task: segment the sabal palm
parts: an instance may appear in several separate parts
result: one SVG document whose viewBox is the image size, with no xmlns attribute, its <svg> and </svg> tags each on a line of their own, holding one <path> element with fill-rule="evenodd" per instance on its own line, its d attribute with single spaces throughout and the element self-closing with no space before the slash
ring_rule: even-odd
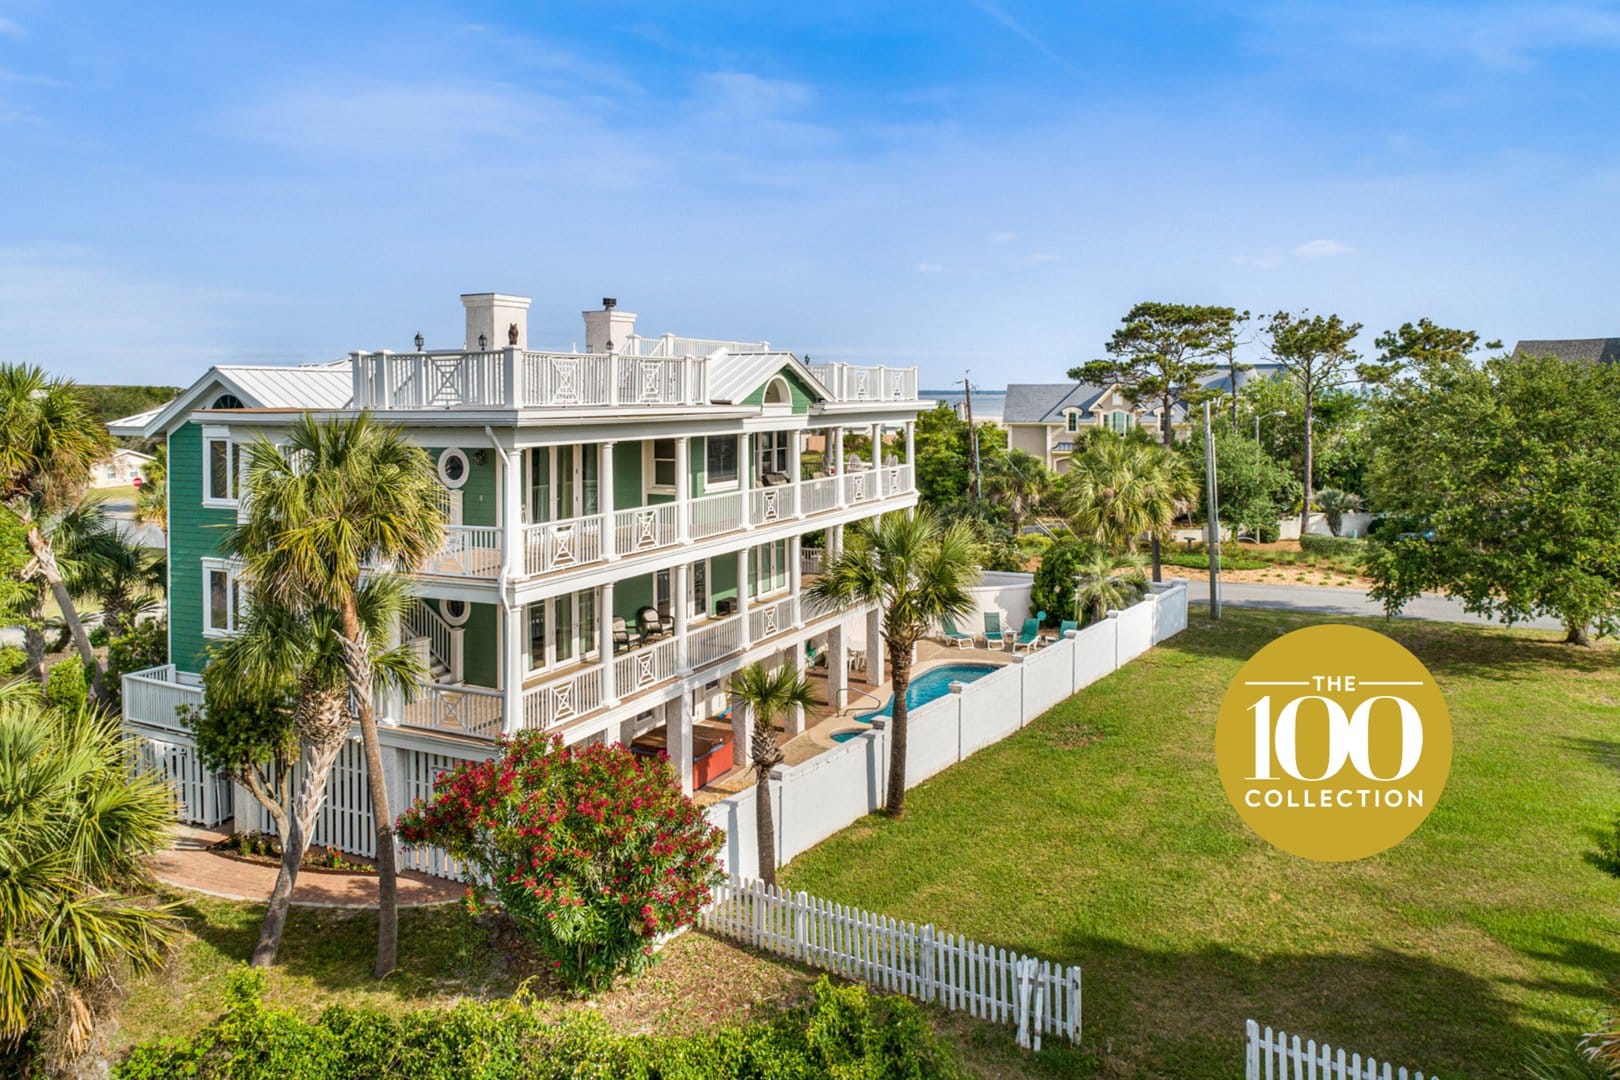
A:
<svg viewBox="0 0 1620 1080">
<path fill-rule="evenodd" d="M 132 752 L 116 721 L 89 710 L 67 712 L 44 708 L 36 697 L 8 697 L 0 702 L 0 1060 L 27 1068 L 21 1057 L 38 1048 L 50 1067 L 80 1055 L 89 1044 L 109 990 L 126 971 L 145 972 L 162 961 L 177 923 L 169 908 L 150 904 L 144 894 L 144 859 L 165 845 L 167 828 L 173 818 L 172 792 L 159 776 L 133 768 Z"/>
<path fill-rule="evenodd" d="M 293 697 L 293 721 L 299 741 L 300 779 L 297 793 L 286 792 L 254 768 L 234 777 L 268 809 L 282 839 L 283 858 L 253 956 L 254 965 L 269 965 L 275 960 L 302 861 L 309 847 L 335 759 L 347 739 L 353 720 L 339 614 L 328 606 L 297 610 L 274 602 L 259 601 L 249 605 L 241 632 L 211 648 L 208 663 L 209 694 L 236 694 L 249 703 Z M 408 604 L 415 602 L 400 577 L 376 574 L 363 580 L 356 607 L 369 647 L 374 686 L 385 693 L 398 692 L 409 700 L 427 673 L 416 653 L 407 646 L 389 647 L 385 644 Z"/>
<path fill-rule="evenodd" d="M 1023 520 L 1036 511 L 1050 498 L 1053 478 L 1044 463 L 1026 451 L 1012 448 L 988 458 L 983 466 L 982 481 L 985 496 L 1008 512 L 1014 536 L 1020 535 Z"/>
<path fill-rule="evenodd" d="M 734 707 L 746 707 L 751 713 L 753 724 L 749 752 L 756 770 L 756 835 L 759 875 L 769 885 L 776 881 L 774 825 L 770 802 L 769 779 L 771 770 L 782 762 L 783 755 L 775 737 L 775 722 L 795 709 L 812 707 L 816 703 L 814 690 L 808 681 L 791 667 L 784 665 L 773 670 L 757 662 L 739 670 L 730 677 L 728 691 Z"/>
<path fill-rule="evenodd" d="M 49 378 L 40 367 L 0 363 L 0 503 L 24 525 L 32 559 L 23 576 L 38 581 L 54 595 L 82 659 L 92 672 L 99 693 L 103 671 L 92 649 L 57 561 L 56 551 L 42 523 L 63 514 L 81 501 L 89 482 L 92 467 L 112 451 L 111 437 L 72 380 Z"/>
<path fill-rule="evenodd" d="M 246 520 L 236 528 L 230 547 L 243 559 L 249 590 L 292 610 L 330 609 L 334 612 L 348 681 L 364 740 L 376 834 L 379 908 L 378 977 L 394 969 L 397 950 L 397 890 L 394 827 L 387 796 L 373 698 L 372 650 L 358 608 L 362 574 L 388 569 L 410 572 L 420 568 L 442 545 L 444 533 L 439 503 L 441 488 L 426 452 L 407 441 L 398 427 L 381 424 L 367 412 L 352 418 L 321 422 L 307 414 L 292 426 L 282 447 L 262 439 L 252 447 L 248 472 Z"/>
<path fill-rule="evenodd" d="M 98 588 L 109 571 L 108 563 L 118 540 L 113 523 L 107 518 L 99 499 L 88 494 L 73 505 L 38 517 L 28 526 L 37 529 L 50 546 L 65 590 L 75 603 L 84 602 L 98 596 Z M 52 590 L 36 575 L 23 583 L 32 590 L 25 633 L 30 675 L 37 680 L 43 677 L 42 663 L 46 648 L 44 609 L 47 592 Z"/>
<path fill-rule="evenodd" d="M 1116 553 L 1100 547 L 1093 547 L 1075 567 L 1076 585 L 1076 609 L 1090 622 L 1101 620 L 1109 609 L 1125 609 L 1140 597 L 1147 584 L 1141 556 L 1130 553 Z"/>
<path fill-rule="evenodd" d="M 1154 540 L 1154 574 L 1160 573 L 1157 556 L 1159 537 L 1171 529 L 1176 517 L 1185 511 L 1196 497 L 1196 485 L 1183 459 L 1172 450 L 1157 444 L 1105 435 L 1090 440 L 1082 453 L 1074 457 L 1064 479 L 1063 506 L 1072 531 L 1115 552 L 1135 552 L 1138 538 L 1146 533 Z"/>
<path fill-rule="evenodd" d="M 858 522 L 846 530 L 844 547 L 824 568 L 820 577 L 805 591 L 812 605 L 829 610 L 876 603 L 883 613 L 883 637 L 892 676 L 894 701 L 890 732 L 891 753 L 886 807 L 891 814 L 900 815 L 904 810 L 907 713 L 906 698 L 914 646 L 945 618 L 962 619 L 976 606 L 968 590 L 980 579 L 980 550 L 971 528 L 960 520 L 944 525 L 929 509 L 920 507 L 914 514 L 898 511 Z"/>
</svg>

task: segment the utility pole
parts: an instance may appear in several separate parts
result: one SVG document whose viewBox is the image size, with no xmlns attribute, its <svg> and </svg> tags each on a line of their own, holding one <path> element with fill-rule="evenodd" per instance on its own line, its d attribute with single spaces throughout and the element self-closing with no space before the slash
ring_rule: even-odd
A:
<svg viewBox="0 0 1620 1080">
<path fill-rule="evenodd" d="M 965 392 L 965 402 L 966 420 L 969 430 L 973 493 L 975 502 L 982 498 L 980 478 L 980 464 L 977 432 L 973 419 L 970 377 L 965 377 L 963 381 Z M 964 376 L 971 376 L 970 368 Z"/>
<path fill-rule="evenodd" d="M 1204 404 L 1204 429 L 1205 441 L 1207 541 L 1206 548 L 1209 558 L 1209 604 L 1212 619 L 1219 620 L 1221 616 L 1219 585 L 1220 545 L 1220 528 L 1218 516 L 1218 496 L 1215 453 L 1211 425 L 1211 404 L 1207 399 Z"/>
</svg>

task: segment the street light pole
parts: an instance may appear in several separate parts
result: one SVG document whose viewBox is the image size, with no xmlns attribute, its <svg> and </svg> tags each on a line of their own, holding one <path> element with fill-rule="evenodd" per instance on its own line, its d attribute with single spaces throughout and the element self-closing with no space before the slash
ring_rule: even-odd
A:
<svg viewBox="0 0 1620 1080">
<path fill-rule="evenodd" d="M 1220 549 L 1220 529 L 1218 517 L 1218 496 L 1215 453 L 1211 427 L 1211 404 L 1206 400 L 1204 421 L 1206 484 L 1206 548 L 1209 558 L 1209 605 L 1212 619 L 1217 620 L 1221 619 L 1221 610 L 1219 585 Z"/>
</svg>

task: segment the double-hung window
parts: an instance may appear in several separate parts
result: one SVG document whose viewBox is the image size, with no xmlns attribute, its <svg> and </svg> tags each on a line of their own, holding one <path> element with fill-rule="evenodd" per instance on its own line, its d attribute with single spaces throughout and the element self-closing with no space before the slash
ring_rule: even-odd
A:
<svg viewBox="0 0 1620 1080">
<path fill-rule="evenodd" d="M 204 482 L 203 501 L 204 506 L 235 507 L 239 496 L 243 467 L 242 447 L 231 440 L 228 429 L 204 429 L 203 448 Z"/>
<path fill-rule="evenodd" d="M 666 493 L 674 493 L 676 486 L 677 463 L 676 450 L 676 440 L 672 438 L 650 440 L 651 477 L 650 490 Z"/>
<path fill-rule="evenodd" d="M 709 492 L 736 487 L 738 480 L 738 438 L 734 436 L 709 436 L 705 441 L 706 473 L 705 487 Z"/>
<path fill-rule="evenodd" d="M 581 591 L 527 604 L 528 639 L 527 643 L 528 671 L 542 671 L 593 658 L 599 653 L 598 644 L 595 589 Z"/>
<path fill-rule="evenodd" d="M 203 571 L 203 634 L 209 637 L 224 637 L 235 633 L 240 629 L 243 613 L 243 597 L 238 568 L 225 560 L 206 559 L 202 561 Z"/>
<path fill-rule="evenodd" d="M 762 479 L 770 473 L 787 473 L 789 460 L 789 440 L 793 437 L 793 433 L 786 431 L 768 431 L 757 434 L 759 474 Z"/>
</svg>

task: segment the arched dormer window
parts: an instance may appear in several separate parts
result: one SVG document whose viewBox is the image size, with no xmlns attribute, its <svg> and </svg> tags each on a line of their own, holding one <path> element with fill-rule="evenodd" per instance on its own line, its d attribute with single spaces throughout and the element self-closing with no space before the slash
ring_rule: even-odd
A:
<svg viewBox="0 0 1620 1080">
<path fill-rule="evenodd" d="M 774 377 L 767 383 L 763 399 L 764 405 L 789 406 L 792 402 L 791 391 L 786 379 L 779 375 Z"/>
<path fill-rule="evenodd" d="M 210 408 L 215 409 L 242 409 L 246 407 L 243 401 L 234 394 L 224 393 L 214 400 Z"/>
<path fill-rule="evenodd" d="M 1070 433 L 1077 433 L 1080 429 L 1080 414 L 1078 410 L 1070 409 L 1065 412 L 1066 430 Z"/>
</svg>

